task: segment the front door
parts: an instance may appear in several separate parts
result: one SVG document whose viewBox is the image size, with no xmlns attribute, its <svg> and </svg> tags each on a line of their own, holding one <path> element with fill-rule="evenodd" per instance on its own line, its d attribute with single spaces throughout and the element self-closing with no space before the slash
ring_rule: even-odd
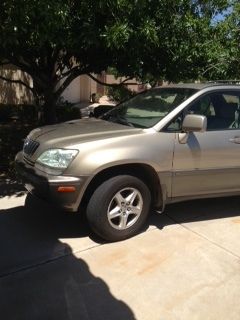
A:
<svg viewBox="0 0 240 320">
<path fill-rule="evenodd" d="M 178 134 L 176 134 L 175 147 L 173 165 L 172 192 L 172 197 L 198 196 L 202 195 L 226 193 L 232 193 L 240 191 L 240 121 L 239 117 L 240 109 L 240 92 L 224 91 L 216 91 L 200 98 L 189 107 L 185 113 L 201 114 L 206 116 L 208 123 L 206 132 L 202 133 L 190 133 L 186 144 L 180 143 L 178 139 Z"/>
</svg>

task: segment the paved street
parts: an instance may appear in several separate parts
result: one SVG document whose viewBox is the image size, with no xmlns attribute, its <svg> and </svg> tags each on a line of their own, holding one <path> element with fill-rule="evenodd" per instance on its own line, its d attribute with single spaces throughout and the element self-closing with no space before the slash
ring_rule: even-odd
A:
<svg viewBox="0 0 240 320">
<path fill-rule="evenodd" d="M 240 199 L 235 197 L 231 198 L 194 201 L 168 206 L 163 215 L 151 214 L 146 231 L 127 241 L 111 244 L 103 243 L 91 233 L 85 220 L 79 216 L 70 214 L 61 214 L 51 207 L 32 197 L 23 195 L 19 197 L 3 197 L 0 201 L 0 250 L 1 254 L 0 273 L 0 312 L 3 319 L 11 320 L 15 319 L 100 320 L 132 320 L 170 320 L 175 319 L 192 320 L 199 319 L 236 320 L 240 319 L 240 236 Z"/>
</svg>

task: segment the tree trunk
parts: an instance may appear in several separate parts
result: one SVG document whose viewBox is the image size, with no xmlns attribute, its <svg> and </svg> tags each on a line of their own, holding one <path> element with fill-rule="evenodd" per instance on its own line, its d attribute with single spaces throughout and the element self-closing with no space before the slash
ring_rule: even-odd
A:
<svg viewBox="0 0 240 320">
<path fill-rule="evenodd" d="M 56 115 L 56 104 L 50 103 L 46 101 L 44 105 L 43 106 L 43 123 L 47 125 L 56 123 L 57 120 Z"/>
<path fill-rule="evenodd" d="M 56 97 L 53 90 L 50 93 L 48 89 L 48 92 L 45 94 L 43 94 L 44 103 L 43 108 L 43 123 L 49 125 L 47 124 L 52 124 L 56 123 L 57 120 L 56 107 L 57 98 Z"/>
</svg>

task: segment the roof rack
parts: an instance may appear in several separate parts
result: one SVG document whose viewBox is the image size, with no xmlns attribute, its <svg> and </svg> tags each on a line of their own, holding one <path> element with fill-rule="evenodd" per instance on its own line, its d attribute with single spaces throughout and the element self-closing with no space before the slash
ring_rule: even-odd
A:
<svg viewBox="0 0 240 320">
<path fill-rule="evenodd" d="M 215 80 L 213 81 L 208 81 L 208 83 L 214 83 L 218 84 L 216 83 L 225 84 L 240 84 L 240 80 Z"/>
</svg>

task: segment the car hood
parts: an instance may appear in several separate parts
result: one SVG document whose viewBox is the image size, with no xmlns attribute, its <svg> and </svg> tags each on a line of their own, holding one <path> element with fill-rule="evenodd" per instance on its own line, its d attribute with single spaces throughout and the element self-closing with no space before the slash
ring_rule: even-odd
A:
<svg viewBox="0 0 240 320">
<path fill-rule="evenodd" d="M 32 131 L 29 136 L 32 140 L 36 140 L 40 142 L 40 144 L 44 143 L 56 147 L 67 147 L 71 145 L 79 144 L 90 141 L 94 141 L 104 139 L 129 135 L 138 133 L 143 132 L 143 129 L 135 128 L 111 122 L 106 121 L 99 119 L 92 119 L 87 119 L 75 120 L 54 125 L 46 126 L 38 128 Z"/>
</svg>

